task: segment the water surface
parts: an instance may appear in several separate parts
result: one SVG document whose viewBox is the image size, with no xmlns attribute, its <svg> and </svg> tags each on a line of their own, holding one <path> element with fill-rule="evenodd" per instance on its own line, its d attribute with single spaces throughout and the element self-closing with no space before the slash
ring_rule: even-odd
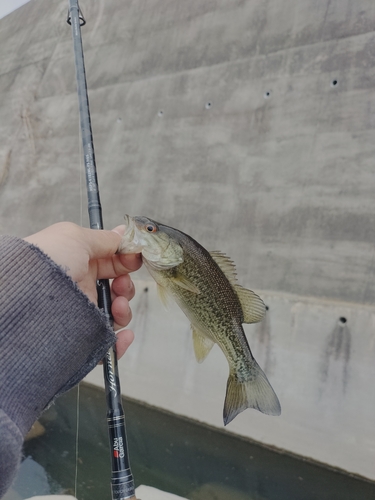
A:
<svg viewBox="0 0 375 500">
<path fill-rule="evenodd" d="M 194 500 L 375 500 L 375 484 L 266 448 L 255 443 L 209 427 L 124 398 L 131 465 L 136 485 L 145 484 Z M 52 493 L 74 493 L 76 465 L 76 437 L 77 391 L 73 390 L 63 396 L 42 416 L 41 421 L 46 430 L 45 434 L 27 442 L 24 448 L 25 458 L 12 491 L 5 500 L 18 500 L 34 495 Z M 77 495 L 80 500 L 111 500 L 109 481 L 110 467 L 104 391 L 86 384 L 80 384 L 78 470 Z"/>
</svg>

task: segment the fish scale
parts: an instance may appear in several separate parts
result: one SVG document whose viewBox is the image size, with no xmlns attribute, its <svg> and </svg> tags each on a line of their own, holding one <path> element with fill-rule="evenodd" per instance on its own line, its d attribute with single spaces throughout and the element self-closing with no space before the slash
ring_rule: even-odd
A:
<svg viewBox="0 0 375 500">
<path fill-rule="evenodd" d="M 141 252 L 145 266 L 157 283 L 161 296 L 171 295 L 191 322 L 195 353 L 198 361 L 202 363 L 215 343 L 220 347 L 229 364 L 229 374 L 223 413 L 224 425 L 228 424 L 241 412 L 247 408 L 253 408 L 270 415 L 279 415 L 281 411 L 280 403 L 266 376 L 257 363 L 252 354 L 241 323 L 253 323 L 261 320 L 265 312 L 265 306 L 259 296 L 237 284 L 234 262 L 218 251 L 210 253 L 195 240 L 185 233 L 142 216 L 135 217 L 125 216 L 126 228 L 119 250 L 120 253 Z"/>
</svg>

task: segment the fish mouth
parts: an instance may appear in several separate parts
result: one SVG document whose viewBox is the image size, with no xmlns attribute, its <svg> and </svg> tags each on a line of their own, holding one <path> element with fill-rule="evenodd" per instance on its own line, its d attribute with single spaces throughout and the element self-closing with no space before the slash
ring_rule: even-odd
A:
<svg viewBox="0 0 375 500">
<path fill-rule="evenodd" d="M 144 247 L 137 229 L 134 218 L 126 214 L 124 215 L 125 225 L 125 231 L 118 249 L 118 252 L 122 254 L 140 253 Z"/>
</svg>

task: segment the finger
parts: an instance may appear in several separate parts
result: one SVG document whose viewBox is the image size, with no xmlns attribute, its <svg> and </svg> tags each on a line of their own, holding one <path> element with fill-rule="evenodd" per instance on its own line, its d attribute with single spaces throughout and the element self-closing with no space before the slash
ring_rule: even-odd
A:
<svg viewBox="0 0 375 500">
<path fill-rule="evenodd" d="M 114 326 L 115 331 L 120 328 L 126 327 L 130 322 L 132 318 L 132 313 L 129 304 L 128 300 L 122 296 L 118 296 L 113 300 L 111 309 L 115 325 Z"/>
<path fill-rule="evenodd" d="M 127 350 L 133 341 L 134 339 L 134 334 L 132 330 L 126 329 L 119 332 L 118 331 L 117 338 L 116 346 L 117 356 L 119 360 Z"/>
<path fill-rule="evenodd" d="M 95 230 L 86 228 L 82 228 L 85 239 L 86 248 L 88 252 L 90 259 L 104 259 L 113 256 L 116 252 L 119 246 L 121 241 L 121 237 L 119 232 L 115 231 L 103 230 Z"/>
<path fill-rule="evenodd" d="M 84 228 L 82 229 L 85 236 L 90 259 L 97 259 L 109 257 L 115 254 L 120 244 L 123 235 L 125 231 L 125 225 L 120 225 L 110 231 L 106 230 L 95 230 Z"/>
<path fill-rule="evenodd" d="M 112 300 L 113 302 L 116 297 L 121 296 L 125 297 L 129 301 L 134 297 L 135 293 L 135 288 L 132 280 L 131 279 L 129 274 L 125 274 L 120 276 L 112 281 L 111 290 Z"/>
<path fill-rule="evenodd" d="M 112 230 L 112 231 L 117 233 L 122 239 L 122 237 L 124 234 L 126 227 L 124 224 L 118 226 L 113 229 Z"/>
<path fill-rule="evenodd" d="M 142 261 L 141 254 L 128 254 L 124 255 L 116 254 L 118 255 L 113 255 L 111 259 L 100 259 L 98 262 L 98 279 L 110 279 L 115 278 L 128 273 L 133 272 L 139 269 L 142 265 Z"/>
</svg>

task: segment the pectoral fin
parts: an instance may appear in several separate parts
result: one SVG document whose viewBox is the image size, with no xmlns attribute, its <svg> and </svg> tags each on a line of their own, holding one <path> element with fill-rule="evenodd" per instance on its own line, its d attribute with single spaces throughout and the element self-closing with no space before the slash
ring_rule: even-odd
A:
<svg viewBox="0 0 375 500">
<path fill-rule="evenodd" d="M 193 336 L 193 340 L 194 350 L 196 358 L 199 363 L 203 362 L 209 353 L 213 346 L 214 342 L 198 329 L 192 325 L 191 325 Z"/>
<path fill-rule="evenodd" d="M 236 284 L 234 288 L 240 301 L 244 316 L 244 323 L 254 323 L 258 322 L 262 320 L 265 314 L 266 309 L 263 301 L 257 294 L 250 290 L 246 289 L 241 286 Z"/>
<path fill-rule="evenodd" d="M 178 273 L 174 278 L 171 278 L 171 282 L 178 286 L 195 294 L 200 294 L 200 292 L 199 288 L 190 281 L 184 276 L 183 275 Z"/>
</svg>

